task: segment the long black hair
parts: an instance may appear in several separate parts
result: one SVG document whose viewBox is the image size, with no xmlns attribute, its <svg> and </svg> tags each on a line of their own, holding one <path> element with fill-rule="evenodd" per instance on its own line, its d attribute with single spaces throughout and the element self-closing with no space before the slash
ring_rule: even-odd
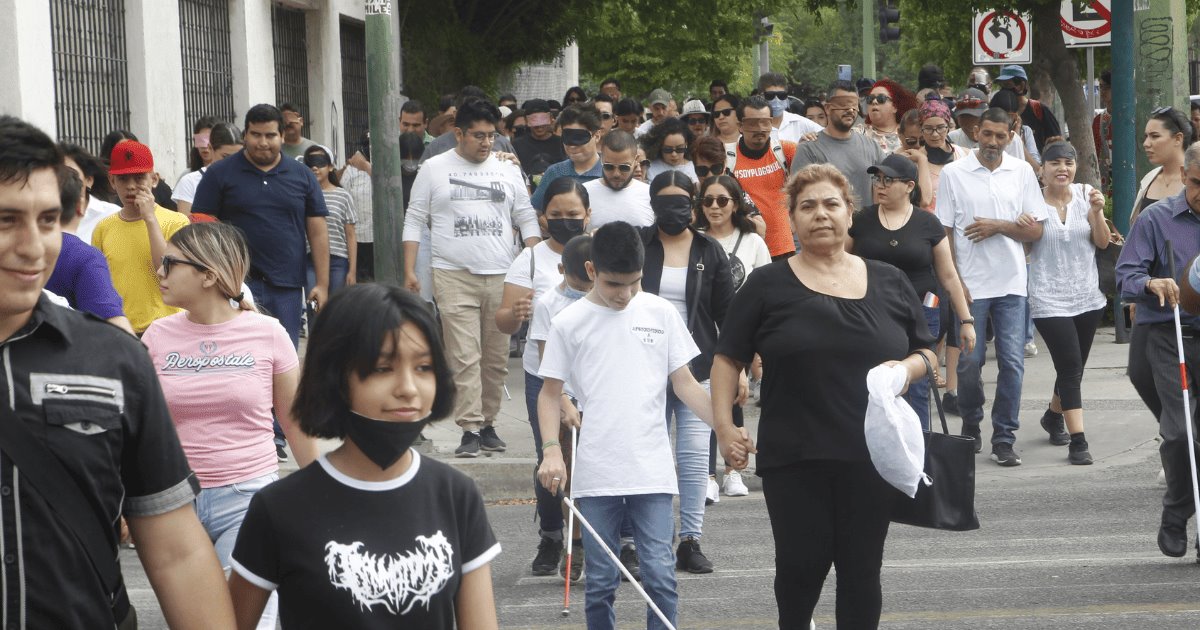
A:
<svg viewBox="0 0 1200 630">
<path fill-rule="evenodd" d="M 732 201 L 735 205 L 731 220 L 736 229 L 744 233 L 756 232 L 756 226 L 750 218 L 748 210 L 746 206 L 744 193 L 737 180 L 728 175 L 724 174 L 707 178 L 701 182 L 696 200 L 697 208 L 695 214 L 694 226 L 701 230 L 709 230 L 710 224 L 704 211 L 703 200 L 706 191 L 713 185 L 720 185 L 727 190 Z"/>
</svg>

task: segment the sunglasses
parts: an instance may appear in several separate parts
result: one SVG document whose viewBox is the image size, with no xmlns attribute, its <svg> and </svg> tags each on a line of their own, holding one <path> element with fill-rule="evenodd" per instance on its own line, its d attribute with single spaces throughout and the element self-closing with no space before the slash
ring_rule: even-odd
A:
<svg viewBox="0 0 1200 630">
<path fill-rule="evenodd" d="M 1151 111 L 1151 115 L 1154 116 L 1173 113 L 1176 110 L 1171 106 L 1164 106 L 1155 109 Z"/>
<path fill-rule="evenodd" d="M 736 112 L 734 108 L 724 108 L 726 109 L 714 110 L 713 115 L 720 118 L 732 115 Z"/>
<path fill-rule="evenodd" d="M 660 152 L 667 155 L 675 153 L 681 155 L 685 154 L 687 150 L 687 146 L 670 147 L 662 146 Z"/>
<path fill-rule="evenodd" d="M 644 159 L 639 162 L 639 166 L 644 170 L 642 171 L 648 170 L 652 162 L 648 159 Z"/>
<path fill-rule="evenodd" d="M 866 102 L 869 104 L 876 104 L 874 103 L 882 104 L 888 102 L 892 100 L 890 96 L 885 94 L 878 94 L 874 95 L 868 95 L 866 98 Z"/>
<path fill-rule="evenodd" d="M 786 90 L 782 90 L 778 91 L 767 91 L 762 94 L 766 100 L 773 100 L 777 99 L 782 100 L 788 100 L 788 94 Z"/>
<path fill-rule="evenodd" d="M 905 137 L 904 142 L 906 146 L 915 148 L 915 147 L 919 146 L 920 140 L 919 138 Z"/>
<path fill-rule="evenodd" d="M 701 199 L 703 206 L 708 207 L 712 207 L 714 206 L 723 209 L 732 201 L 731 197 L 724 195 L 716 196 L 706 195 Z"/>
<path fill-rule="evenodd" d="M 701 116 L 691 116 L 684 119 L 686 124 L 690 126 L 696 126 L 707 125 L 708 121 L 707 117 Z"/>
<path fill-rule="evenodd" d="M 633 170 L 634 166 L 630 164 L 623 164 L 603 163 L 602 167 L 605 172 L 610 172 L 619 171 L 623 174 L 628 174 Z"/>
<path fill-rule="evenodd" d="M 185 259 L 172 257 L 174 256 L 164 255 L 161 260 L 164 276 L 169 276 L 173 266 L 179 264 L 190 266 L 202 272 L 210 271 L 207 267 L 199 263 Z"/>
<path fill-rule="evenodd" d="M 725 167 L 724 163 L 719 165 L 709 166 L 694 165 L 694 169 L 698 177 L 703 178 L 720 175 L 725 172 Z"/>
</svg>

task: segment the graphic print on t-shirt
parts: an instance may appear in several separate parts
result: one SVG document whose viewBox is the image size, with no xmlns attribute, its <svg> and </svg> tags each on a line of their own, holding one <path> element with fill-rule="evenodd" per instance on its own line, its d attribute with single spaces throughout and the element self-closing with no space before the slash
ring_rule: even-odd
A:
<svg viewBox="0 0 1200 630">
<path fill-rule="evenodd" d="M 660 340 L 664 336 L 666 331 L 660 327 L 653 325 L 647 325 L 635 324 L 632 328 L 632 332 L 642 343 L 652 346 L 657 345 Z"/>
<path fill-rule="evenodd" d="M 453 207 L 454 211 L 454 237 L 502 237 L 505 231 L 506 223 L 502 216 L 485 216 L 487 212 L 480 213 L 480 205 L 455 203 Z M 450 176 L 449 180 L 450 188 L 450 198 L 452 202 L 466 202 L 479 201 L 502 205 L 507 199 L 507 192 L 503 181 L 499 179 L 491 180 L 486 183 L 478 183 L 459 177 Z M 471 173 L 474 178 L 487 173 Z M 486 209 L 495 206 L 482 206 Z"/>
<path fill-rule="evenodd" d="M 168 353 L 163 360 L 162 370 L 164 374 L 172 372 L 190 372 L 201 373 L 243 371 L 252 369 L 256 363 L 254 356 L 249 350 L 241 353 L 233 352 L 220 355 L 218 343 L 212 340 L 205 340 L 198 344 L 199 354 L 188 355 L 175 351 Z"/>
<path fill-rule="evenodd" d="M 431 599 L 443 589 L 455 574 L 453 563 L 453 548 L 440 529 L 434 536 L 416 536 L 417 548 L 404 554 L 390 554 L 376 555 L 364 549 L 364 543 L 357 541 L 344 545 L 333 540 L 327 543 L 325 560 L 331 585 L 349 591 L 356 604 L 368 610 L 380 603 L 391 613 L 405 615 L 420 603 L 428 610 Z"/>
</svg>

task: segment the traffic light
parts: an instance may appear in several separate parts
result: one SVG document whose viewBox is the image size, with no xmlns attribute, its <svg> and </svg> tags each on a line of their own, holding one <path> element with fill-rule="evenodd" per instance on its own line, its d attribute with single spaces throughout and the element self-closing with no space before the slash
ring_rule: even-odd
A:
<svg viewBox="0 0 1200 630">
<path fill-rule="evenodd" d="M 880 25 L 879 35 L 881 43 L 886 43 L 900 40 L 900 30 L 899 26 L 900 14 L 898 7 L 893 6 L 891 0 L 880 0 L 880 5 L 878 9 L 878 14 Z"/>
</svg>

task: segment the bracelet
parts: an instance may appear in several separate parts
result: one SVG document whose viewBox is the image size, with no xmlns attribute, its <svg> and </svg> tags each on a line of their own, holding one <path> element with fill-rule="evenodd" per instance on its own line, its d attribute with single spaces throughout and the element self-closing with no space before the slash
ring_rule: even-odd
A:
<svg viewBox="0 0 1200 630">
<path fill-rule="evenodd" d="M 973 318 L 968 318 L 960 320 L 960 324 L 969 324 L 973 325 L 975 323 L 975 319 Z"/>
<path fill-rule="evenodd" d="M 550 440 L 543 443 L 542 448 L 543 453 L 547 449 L 551 447 L 555 447 L 556 446 L 561 448 L 560 443 L 556 440 Z"/>
</svg>

